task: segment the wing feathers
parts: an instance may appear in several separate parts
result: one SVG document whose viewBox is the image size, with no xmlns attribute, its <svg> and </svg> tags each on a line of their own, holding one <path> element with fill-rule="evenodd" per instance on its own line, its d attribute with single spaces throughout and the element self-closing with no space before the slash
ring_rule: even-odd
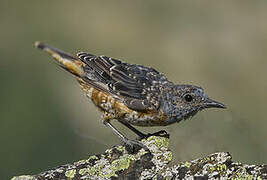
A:
<svg viewBox="0 0 267 180">
<path fill-rule="evenodd" d="M 164 76 L 153 69 L 139 65 L 134 65 L 122 62 L 116 59 L 111 58 L 106 56 L 99 56 L 99 57 L 83 52 L 76 54 L 82 62 L 88 66 L 84 66 L 84 71 L 88 73 L 88 78 L 90 81 L 90 73 L 99 79 L 98 86 L 102 83 L 101 88 L 105 88 L 105 91 L 123 100 L 124 103 L 130 108 L 138 110 L 145 110 L 149 109 L 158 108 L 159 103 L 157 101 L 154 106 L 152 103 L 148 101 L 146 92 L 147 93 L 155 80 L 156 82 L 158 79 L 165 78 Z"/>
</svg>

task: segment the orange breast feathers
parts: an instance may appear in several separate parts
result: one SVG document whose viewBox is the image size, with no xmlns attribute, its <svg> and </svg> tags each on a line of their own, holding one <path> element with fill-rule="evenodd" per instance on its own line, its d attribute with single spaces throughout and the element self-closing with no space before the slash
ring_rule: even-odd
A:
<svg viewBox="0 0 267 180">
<path fill-rule="evenodd" d="M 78 81 L 82 90 L 86 93 L 87 97 L 91 99 L 96 106 L 103 112 L 108 113 L 108 114 L 113 116 L 113 118 L 118 118 L 123 116 L 125 114 L 130 113 L 134 110 L 129 109 L 124 103 L 116 99 L 109 94 L 99 90 L 91 86 L 87 83 L 82 80 L 83 79 L 77 78 Z"/>
</svg>

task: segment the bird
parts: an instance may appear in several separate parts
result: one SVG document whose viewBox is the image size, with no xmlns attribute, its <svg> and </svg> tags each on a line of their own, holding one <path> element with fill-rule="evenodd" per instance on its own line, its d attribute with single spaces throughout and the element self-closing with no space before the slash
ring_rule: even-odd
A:
<svg viewBox="0 0 267 180">
<path fill-rule="evenodd" d="M 108 127 L 127 145 L 131 147 L 138 146 L 147 150 L 149 149 L 139 141 L 152 135 L 165 136 L 170 135 L 164 130 L 153 133 L 144 134 L 133 126 L 151 127 L 154 126 L 165 126 L 176 123 L 194 116 L 198 112 L 204 109 L 211 108 L 227 108 L 224 104 L 209 98 L 202 88 L 198 86 L 189 84 L 176 84 L 168 80 L 167 77 L 153 68 L 140 65 L 127 63 L 117 59 L 102 55 L 98 56 L 85 52 L 79 52 L 75 55 L 70 54 L 44 43 L 36 41 L 35 46 L 51 55 L 56 61 L 58 65 L 73 75 L 79 83 L 81 89 L 93 103 L 102 113 L 102 121 L 104 125 Z M 112 120 L 116 120 L 134 132 L 140 139 L 131 140 L 124 135 L 112 124 Z"/>
</svg>

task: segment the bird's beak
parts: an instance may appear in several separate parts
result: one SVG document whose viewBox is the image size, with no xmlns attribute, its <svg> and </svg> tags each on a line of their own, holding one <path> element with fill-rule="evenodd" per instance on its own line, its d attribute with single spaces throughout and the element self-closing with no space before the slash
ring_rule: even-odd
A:
<svg viewBox="0 0 267 180">
<path fill-rule="evenodd" d="M 204 102 L 205 109 L 206 108 L 225 108 L 227 107 L 223 104 L 214 100 L 207 98 Z"/>
</svg>

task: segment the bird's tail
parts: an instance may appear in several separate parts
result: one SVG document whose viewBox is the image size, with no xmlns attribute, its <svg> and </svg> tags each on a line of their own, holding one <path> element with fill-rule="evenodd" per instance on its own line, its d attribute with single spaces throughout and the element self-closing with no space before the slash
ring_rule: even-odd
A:
<svg viewBox="0 0 267 180">
<path fill-rule="evenodd" d="M 57 62 L 59 66 L 76 76 L 80 77 L 84 76 L 84 72 L 83 67 L 82 69 L 83 64 L 80 60 L 72 55 L 55 48 L 43 43 L 37 41 L 34 45 L 35 45 L 35 47 L 40 49 L 46 52 L 52 56 Z"/>
</svg>

